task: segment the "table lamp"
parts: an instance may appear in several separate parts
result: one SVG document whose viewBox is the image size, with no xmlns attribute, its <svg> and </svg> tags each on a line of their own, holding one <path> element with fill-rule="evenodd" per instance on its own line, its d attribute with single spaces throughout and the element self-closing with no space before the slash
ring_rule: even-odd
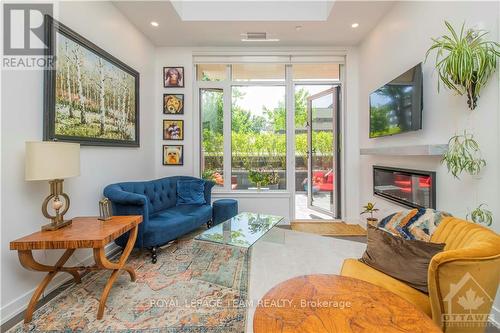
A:
<svg viewBox="0 0 500 333">
<path fill-rule="evenodd" d="M 42 226 L 42 230 L 56 230 L 60 228 L 71 224 L 71 220 L 64 220 L 64 214 L 69 210 L 70 202 L 68 195 L 63 192 L 63 179 L 80 175 L 80 145 L 75 143 L 51 142 L 46 142 L 26 142 L 25 173 L 25 180 L 32 181 L 48 180 L 50 185 L 50 195 L 43 201 L 42 208 L 42 212 L 45 217 L 51 220 L 51 223 Z M 49 213 L 49 204 L 56 215 Z M 61 201 L 61 196 L 65 201 Z"/>
</svg>

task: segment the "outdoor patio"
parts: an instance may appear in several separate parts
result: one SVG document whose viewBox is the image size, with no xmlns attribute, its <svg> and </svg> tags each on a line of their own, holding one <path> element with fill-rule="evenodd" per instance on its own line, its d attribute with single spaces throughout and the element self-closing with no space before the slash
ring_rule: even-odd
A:
<svg viewBox="0 0 500 333">
<path fill-rule="evenodd" d="M 321 219 L 330 220 L 333 218 L 327 215 L 308 208 L 307 205 L 307 193 L 296 193 L 295 198 L 295 219 Z M 326 195 L 323 197 L 315 197 L 316 202 L 321 200 L 326 201 L 319 204 L 324 208 L 328 203 L 329 199 Z"/>
</svg>

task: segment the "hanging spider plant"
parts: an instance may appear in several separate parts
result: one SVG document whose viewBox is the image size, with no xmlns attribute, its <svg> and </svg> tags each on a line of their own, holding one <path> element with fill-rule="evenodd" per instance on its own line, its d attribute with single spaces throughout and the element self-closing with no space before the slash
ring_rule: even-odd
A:
<svg viewBox="0 0 500 333">
<path fill-rule="evenodd" d="M 493 216 L 492 212 L 488 209 L 482 206 L 487 207 L 487 205 L 483 203 L 476 208 L 471 212 L 468 213 L 466 217 L 467 220 L 471 220 L 476 223 L 483 223 L 489 226 L 492 224 L 493 220 Z"/>
<path fill-rule="evenodd" d="M 441 82 L 449 89 L 454 91 L 461 95 L 467 95 L 469 109 L 474 110 L 477 104 L 477 100 L 481 91 L 496 68 L 497 57 L 500 57 L 500 44 L 496 42 L 482 39 L 488 32 L 480 30 L 477 31 L 470 29 L 465 30 L 465 22 L 462 26 L 459 35 L 454 29 L 449 22 L 445 21 L 445 24 L 452 36 L 445 35 L 433 40 L 433 44 L 426 53 L 426 59 L 433 50 L 437 50 L 435 67 L 438 71 L 439 76 L 438 85 L 438 92 Z"/>
<path fill-rule="evenodd" d="M 446 164 L 448 170 L 455 178 L 459 179 L 459 176 L 464 170 L 471 175 L 477 175 L 486 164 L 486 161 L 481 156 L 479 145 L 475 140 L 473 134 L 466 132 L 465 130 L 463 134 L 453 136 L 449 141 L 447 151 L 443 157 L 442 162 Z"/>
</svg>

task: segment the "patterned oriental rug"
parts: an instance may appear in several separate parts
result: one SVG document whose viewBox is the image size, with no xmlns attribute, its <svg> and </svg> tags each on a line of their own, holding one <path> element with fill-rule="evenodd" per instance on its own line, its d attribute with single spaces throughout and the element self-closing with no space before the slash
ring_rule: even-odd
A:
<svg viewBox="0 0 500 333">
<path fill-rule="evenodd" d="M 127 262 L 135 268 L 137 276 L 136 283 L 131 282 L 128 274 L 124 271 L 114 284 L 108 299 L 103 320 L 97 320 L 96 316 L 99 299 L 110 272 L 100 271 L 87 274 L 83 277 L 81 284 L 72 285 L 35 312 L 32 322 L 26 325 L 19 323 L 8 332 L 155 332 L 178 333 L 182 332 L 207 333 L 243 333 L 245 329 L 248 275 L 248 257 L 245 249 L 192 240 L 202 229 L 159 251 L 157 264 L 151 264 L 149 251 L 134 251 Z"/>
</svg>

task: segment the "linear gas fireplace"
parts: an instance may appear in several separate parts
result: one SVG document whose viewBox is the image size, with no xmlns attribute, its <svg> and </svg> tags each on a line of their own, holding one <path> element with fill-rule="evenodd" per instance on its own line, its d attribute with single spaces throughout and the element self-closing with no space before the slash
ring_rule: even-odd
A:
<svg viewBox="0 0 500 333">
<path fill-rule="evenodd" d="M 415 208 L 436 208 L 436 173 L 428 171 L 414 170 L 387 167 L 377 166 L 373 166 L 373 185 L 374 195 L 379 196 L 406 207 Z"/>
</svg>

